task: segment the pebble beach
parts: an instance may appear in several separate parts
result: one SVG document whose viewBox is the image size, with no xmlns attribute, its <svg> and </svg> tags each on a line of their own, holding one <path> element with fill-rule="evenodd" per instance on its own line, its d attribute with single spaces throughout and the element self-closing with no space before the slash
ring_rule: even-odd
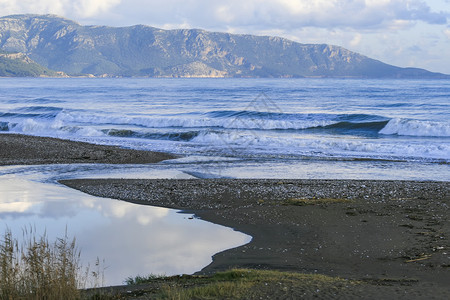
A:
<svg viewBox="0 0 450 300">
<path fill-rule="evenodd" d="M 232 179 L 73 179 L 59 182 L 92 195 L 118 199 L 139 204 L 173 208 L 192 213 L 198 218 L 235 229 L 254 237 L 249 244 L 216 254 L 211 264 L 197 273 L 208 274 L 237 267 L 289 271 L 328 275 L 365 282 L 346 296 L 362 295 L 401 298 L 428 298 L 443 299 L 450 298 L 450 241 L 449 207 L 450 203 L 450 182 L 428 181 L 335 180 Z M 57 139 L 7 134 L 0 136 L 0 165 L 67 163 L 153 163 L 172 158 L 169 154 L 124 149 L 110 146 L 102 146 Z"/>
</svg>

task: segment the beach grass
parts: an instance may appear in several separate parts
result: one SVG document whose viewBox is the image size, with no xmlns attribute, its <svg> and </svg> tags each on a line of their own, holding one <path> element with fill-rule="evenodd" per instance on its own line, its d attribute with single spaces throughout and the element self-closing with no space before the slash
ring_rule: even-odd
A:
<svg viewBox="0 0 450 300">
<path fill-rule="evenodd" d="M 149 299 L 219 299 L 259 299 L 260 296 L 271 294 L 279 297 L 289 296 L 294 289 L 297 294 L 308 293 L 306 294 L 311 295 L 317 291 L 326 290 L 333 290 L 345 288 L 346 286 L 359 284 L 359 282 L 352 280 L 347 280 L 339 278 L 316 274 L 308 274 L 271 270 L 241 269 L 233 269 L 226 271 L 218 272 L 212 275 L 192 275 L 172 276 L 164 277 L 151 275 L 145 280 L 132 281 L 138 284 L 135 296 L 141 296 L 145 294 Z M 110 295 L 110 299 L 115 299 L 116 295 Z"/>
<path fill-rule="evenodd" d="M 77 247 L 75 238 L 71 239 L 65 234 L 63 238 L 56 238 L 55 242 L 50 242 L 45 232 L 41 237 L 37 235 L 35 229 L 31 228 L 23 230 L 23 238 L 20 242 L 15 238 L 10 230 L 6 229 L 0 243 L 0 299 L 80 299 L 80 289 L 85 288 L 88 281 L 97 281 L 101 274 L 95 271 L 91 272 L 88 267 L 84 269 L 80 261 L 80 252 Z"/>
<path fill-rule="evenodd" d="M 345 280 L 340 278 L 316 274 L 306 274 L 290 272 L 284 272 L 272 270 L 235 269 L 223 272 L 219 272 L 207 278 L 206 284 L 196 286 L 191 288 L 179 287 L 166 287 L 164 291 L 163 298 L 170 299 L 244 299 L 247 297 L 254 297 L 259 291 L 267 289 L 278 289 L 285 292 L 292 288 L 309 290 L 312 289 L 319 289 L 325 286 L 334 286 L 338 283 L 349 283 Z"/>
<path fill-rule="evenodd" d="M 162 279 L 167 277 L 164 275 L 163 275 L 150 274 L 146 276 L 138 275 L 133 277 L 129 277 L 124 280 L 125 284 L 130 285 L 134 285 L 146 283 L 152 281 L 156 279 Z"/>
</svg>

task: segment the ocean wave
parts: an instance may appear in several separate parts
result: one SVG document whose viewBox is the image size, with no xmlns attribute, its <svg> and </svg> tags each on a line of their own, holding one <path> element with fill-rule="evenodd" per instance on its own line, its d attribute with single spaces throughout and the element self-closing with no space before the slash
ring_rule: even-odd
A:
<svg viewBox="0 0 450 300">
<path fill-rule="evenodd" d="M 384 116 L 365 114 L 343 114 L 321 113 L 293 113 L 277 112 L 263 111 L 241 110 L 236 111 L 232 110 L 221 110 L 219 111 L 212 111 L 205 114 L 209 117 L 216 118 L 239 118 L 254 119 L 256 118 L 266 120 L 307 120 L 330 121 L 345 121 L 360 122 L 375 121 L 386 120 Z"/>
<path fill-rule="evenodd" d="M 450 124 L 443 122 L 424 121 L 404 119 L 388 119 L 382 116 L 366 114 L 327 114 L 323 113 L 299 114 L 265 113 L 250 111 L 214 111 L 204 114 L 187 113 L 176 116 L 132 116 L 108 115 L 104 113 L 68 110 L 58 111 L 57 107 L 50 108 L 54 112 L 47 112 L 45 106 L 36 106 L 29 110 L 43 111 L 35 117 L 30 117 L 25 108 L 21 113 L 3 113 L 0 122 L 0 131 L 9 131 L 19 133 L 74 138 L 85 138 L 89 137 L 116 140 L 120 143 L 133 139 L 148 143 L 181 143 L 185 146 L 195 148 L 199 145 L 203 150 L 206 146 L 219 152 L 228 150 L 264 152 L 280 155 L 287 154 L 330 157 L 346 157 L 396 159 L 406 160 L 410 159 L 417 160 L 429 159 L 434 160 L 450 160 L 450 145 L 435 137 L 450 137 Z M 399 142 L 397 138 L 384 137 L 381 135 L 406 135 L 424 137 L 416 139 L 404 138 L 405 142 Z M 341 138 L 347 134 L 352 134 L 352 138 Z M 371 139 L 365 139 L 361 137 L 376 137 Z"/>
<path fill-rule="evenodd" d="M 377 122 L 366 122 L 362 123 L 342 122 L 336 123 L 322 127 L 325 129 L 336 129 L 353 130 L 351 129 L 360 130 L 371 130 L 378 131 L 385 127 L 388 123 L 390 121 L 381 121 Z"/>
<path fill-rule="evenodd" d="M 158 140 L 184 141 L 189 141 L 196 137 L 201 132 L 197 131 L 193 131 L 171 132 L 164 132 L 156 133 L 140 132 L 135 130 L 123 129 L 103 129 L 102 132 L 109 136 L 118 137 L 127 137 L 147 139 Z"/>
<path fill-rule="evenodd" d="M 195 137 L 192 141 L 210 148 L 220 147 L 238 152 L 243 151 L 257 152 L 260 151 L 267 151 L 280 154 L 293 154 L 298 155 L 331 157 L 348 156 L 362 158 L 393 159 L 402 160 L 425 160 L 450 161 L 450 145 L 437 142 L 433 143 L 404 143 L 400 144 L 394 141 L 388 141 L 373 139 L 358 139 L 320 138 L 322 139 L 299 137 L 295 138 L 271 136 L 240 132 L 223 132 L 211 131 L 202 133 Z"/>
<path fill-rule="evenodd" d="M 193 155 L 191 156 L 187 156 L 169 160 L 164 161 L 161 163 L 168 164 L 184 164 L 201 163 L 222 162 L 234 162 L 239 160 L 240 159 L 231 157 L 211 156 L 207 156 Z"/>
<path fill-rule="evenodd" d="M 26 106 L 24 107 L 20 107 L 14 110 L 24 112 L 59 112 L 63 111 L 63 108 L 59 107 L 49 106 Z"/>
<path fill-rule="evenodd" d="M 207 113 L 203 115 L 167 116 L 112 116 L 108 115 L 91 113 L 62 111 L 56 116 L 56 120 L 67 123 L 95 124 L 108 125 L 112 124 L 119 125 L 137 126 L 151 128 L 218 128 L 252 130 L 303 130 L 321 128 L 361 129 L 374 130 L 379 131 L 388 119 L 380 116 L 359 114 L 290 114 L 244 111 L 215 111 Z"/>
<path fill-rule="evenodd" d="M 389 121 L 384 128 L 379 131 L 380 134 L 391 135 L 407 136 L 440 137 L 450 137 L 450 122 L 441 122 L 429 121 L 415 120 L 396 118 Z"/>
<path fill-rule="evenodd" d="M 102 131 L 92 127 L 86 126 L 67 126 L 60 122 L 52 121 L 54 122 L 49 122 L 45 120 L 37 120 L 29 118 L 19 122 L 3 122 L 5 131 L 27 134 L 33 134 L 47 136 L 69 137 L 70 136 L 90 137 L 99 136 L 106 136 Z"/>
<path fill-rule="evenodd" d="M 48 98 L 42 97 L 37 97 L 39 98 L 27 99 L 12 99 L 7 101 L 7 103 L 12 104 L 16 104 L 20 103 L 21 104 L 25 103 L 36 104 L 49 104 L 62 103 L 66 102 L 61 100 Z"/>
<path fill-rule="evenodd" d="M 377 106 L 384 108 L 389 107 L 393 108 L 402 107 L 407 107 L 411 105 L 410 103 L 404 102 L 401 102 L 397 103 L 383 103 Z"/>
<path fill-rule="evenodd" d="M 24 108 L 25 109 L 19 110 L 15 112 L 0 112 L 0 118 L 25 119 L 23 118 L 38 118 L 53 119 L 58 115 L 61 110 L 45 110 L 41 109 L 40 111 L 32 109 L 28 109 L 28 110 Z"/>
<path fill-rule="evenodd" d="M 96 127 L 95 125 L 68 125 L 60 120 L 50 121 L 29 118 L 24 120 L 16 122 L 0 122 L 0 131 L 7 131 L 28 134 L 36 134 L 48 136 L 57 135 L 55 136 L 72 137 L 98 137 L 107 136 L 121 138 L 134 138 L 156 140 L 181 141 L 189 141 L 196 137 L 201 131 L 181 131 L 159 132 L 148 132 L 145 130 L 120 129 L 110 128 L 108 129 Z"/>
<path fill-rule="evenodd" d="M 23 113 L 18 113 L 6 112 L 4 113 L 0 112 L 0 117 L 3 118 L 28 118 L 39 117 L 42 115 L 38 113 L 27 113 L 29 114 Z"/>
<path fill-rule="evenodd" d="M 9 123 L 7 122 L 0 122 L 0 131 L 9 131 Z"/>
</svg>

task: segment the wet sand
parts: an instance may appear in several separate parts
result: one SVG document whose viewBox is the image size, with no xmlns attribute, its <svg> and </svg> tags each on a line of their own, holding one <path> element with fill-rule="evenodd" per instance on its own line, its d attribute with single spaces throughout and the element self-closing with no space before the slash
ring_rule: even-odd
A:
<svg viewBox="0 0 450 300">
<path fill-rule="evenodd" d="M 165 153 L 133 150 L 110 146 L 97 145 L 60 139 L 44 137 L 39 137 L 15 134 L 0 134 L 0 165 L 27 165 L 50 164 L 89 163 L 124 164 L 137 164 L 154 163 L 168 159 L 175 157 Z"/>
<path fill-rule="evenodd" d="M 216 254 L 212 263 L 198 273 L 205 274 L 236 267 L 243 268 L 269 269 L 328 275 L 357 280 L 361 284 L 336 291 L 332 288 L 333 295 L 346 298 L 381 299 L 450 299 L 450 232 L 449 211 L 450 201 L 450 182 L 376 181 L 354 180 L 265 180 L 217 179 L 167 180 L 81 179 L 64 181 L 60 183 L 93 195 L 114 198 L 136 203 L 179 209 L 195 214 L 202 219 L 233 228 L 252 236 L 253 240 L 249 244 Z M 155 162 L 172 156 L 166 154 L 128 150 L 53 139 L 8 135 L 0 135 L 0 165 L 15 164 L 92 162 L 133 163 Z M 302 295 L 302 291 L 292 290 L 289 295 L 293 297 Z M 275 298 L 281 290 L 271 289 Z M 329 298 L 331 294 L 321 296 Z"/>
</svg>

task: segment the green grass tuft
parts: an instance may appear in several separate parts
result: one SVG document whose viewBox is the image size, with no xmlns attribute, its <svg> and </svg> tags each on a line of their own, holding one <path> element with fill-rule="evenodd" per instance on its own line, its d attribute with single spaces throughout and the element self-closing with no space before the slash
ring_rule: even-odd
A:
<svg viewBox="0 0 450 300">
<path fill-rule="evenodd" d="M 138 275 L 134 277 L 129 277 L 124 280 L 125 284 L 130 285 L 134 285 L 147 283 L 153 281 L 157 279 L 161 279 L 168 278 L 164 275 L 160 275 L 150 274 L 151 275 L 144 276 Z"/>
<path fill-rule="evenodd" d="M 323 288 L 334 289 L 343 288 L 349 284 L 359 284 L 355 281 L 351 282 L 340 278 L 316 274 L 307 274 L 264 270 L 242 269 L 234 269 L 223 272 L 219 272 L 211 276 L 187 276 L 185 281 L 179 281 L 179 278 L 171 277 L 167 277 L 161 298 L 164 299 L 244 299 L 259 295 L 260 291 L 266 289 L 279 289 L 285 286 L 287 294 L 290 287 L 306 291 L 315 291 Z M 283 289 L 283 296 L 285 292 Z"/>
<path fill-rule="evenodd" d="M 201 286 L 197 286 L 189 288 L 177 287 L 173 287 L 167 286 L 164 290 L 162 298 L 165 299 L 175 299 L 179 300 L 198 299 L 241 299 L 245 294 L 254 284 L 250 282 L 233 282 L 225 281 L 223 282 L 216 282 L 208 284 Z"/>
</svg>

